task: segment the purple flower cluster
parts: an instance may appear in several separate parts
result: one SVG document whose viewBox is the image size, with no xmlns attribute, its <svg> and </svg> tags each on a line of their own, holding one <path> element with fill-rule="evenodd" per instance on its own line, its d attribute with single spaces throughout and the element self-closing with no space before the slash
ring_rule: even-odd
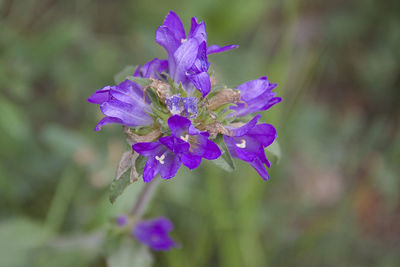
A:
<svg viewBox="0 0 400 267">
<path fill-rule="evenodd" d="M 247 119 L 253 114 L 270 108 L 282 100 L 272 90 L 277 86 L 264 77 L 246 82 L 233 89 L 214 87 L 209 72 L 208 55 L 235 49 L 238 45 L 230 45 L 222 47 L 215 45 L 207 46 L 207 36 L 204 22 L 200 22 L 192 17 L 190 30 L 187 35 L 180 19 L 174 12 L 170 11 L 163 23 L 156 31 L 155 41 L 166 50 L 168 56 L 167 60 L 154 59 L 142 66 L 138 66 L 135 72 L 118 85 L 107 86 L 95 92 L 88 100 L 92 103 L 100 105 L 100 110 L 106 116 L 96 125 L 96 131 L 106 124 L 117 123 L 127 127 L 136 134 L 141 135 L 137 129 L 146 130 L 146 134 L 157 131 L 159 135 L 143 143 L 144 138 L 132 145 L 132 149 L 143 157 L 147 158 L 142 174 L 144 182 L 149 182 L 158 174 L 164 179 L 168 179 L 176 175 L 179 168 L 183 165 L 190 169 L 196 169 L 201 163 L 202 159 L 215 160 L 225 153 L 232 157 L 248 162 L 259 174 L 264 179 L 268 179 L 267 167 L 271 165 L 265 155 L 264 149 L 273 143 L 276 137 L 276 130 L 272 125 L 258 122 L 260 115 L 253 115 L 251 119 Z M 221 137 L 225 145 L 216 143 L 214 138 Z M 146 227 L 154 227 L 150 223 Z"/>
</svg>

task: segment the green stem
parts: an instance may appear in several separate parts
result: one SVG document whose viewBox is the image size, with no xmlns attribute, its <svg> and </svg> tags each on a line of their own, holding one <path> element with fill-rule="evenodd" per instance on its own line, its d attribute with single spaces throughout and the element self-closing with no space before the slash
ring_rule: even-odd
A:
<svg viewBox="0 0 400 267">
<path fill-rule="evenodd" d="M 146 210 L 153 196 L 158 184 L 160 183 L 160 178 L 157 176 L 152 180 L 148 183 L 146 183 L 139 194 L 139 195 L 131 211 L 131 215 L 138 218 L 141 218 L 143 214 Z"/>
</svg>

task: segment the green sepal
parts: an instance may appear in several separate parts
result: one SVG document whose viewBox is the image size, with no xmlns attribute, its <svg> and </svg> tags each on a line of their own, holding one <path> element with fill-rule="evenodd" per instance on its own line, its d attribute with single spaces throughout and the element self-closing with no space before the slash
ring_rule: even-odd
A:
<svg viewBox="0 0 400 267">
<path fill-rule="evenodd" d="M 281 158 L 281 149 L 279 144 L 277 140 L 275 138 L 275 140 L 272 144 L 265 148 L 265 151 L 267 155 L 267 158 L 274 164 L 278 164 Z"/>
<path fill-rule="evenodd" d="M 215 160 L 210 161 L 214 163 L 217 165 L 217 166 L 225 170 L 230 172 L 234 171 L 236 167 L 234 162 L 229 152 L 223 139 L 223 135 L 222 134 L 218 134 L 216 138 L 213 141 L 218 145 L 221 150 L 222 153 L 220 157 Z"/>
<path fill-rule="evenodd" d="M 126 78 L 137 83 L 141 86 L 143 87 L 148 86 L 153 82 L 151 80 L 146 78 L 136 77 L 131 76 Z"/>
<path fill-rule="evenodd" d="M 119 84 L 127 79 L 130 79 L 134 73 L 137 67 L 135 66 L 126 66 L 125 68 L 115 75 L 114 76 L 114 80 L 116 84 Z"/>
</svg>

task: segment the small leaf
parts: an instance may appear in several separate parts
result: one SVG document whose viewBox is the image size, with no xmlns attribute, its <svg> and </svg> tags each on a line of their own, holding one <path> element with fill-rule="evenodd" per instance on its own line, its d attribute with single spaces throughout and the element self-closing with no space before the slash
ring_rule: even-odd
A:
<svg viewBox="0 0 400 267">
<path fill-rule="evenodd" d="M 281 149 L 279 144 L 277 140 L 275 138 L 275 141 L 269 146 L 265 148 L 265 151 L 267 154 L 268 159 L 274 164 L 278 164 L 281 158 Z"/>
<path fill-rule="evenodd" d="M 136 69 L 136 67 L 134 66 L 126 66 L 125 68 L 114 76 L 114 80 L 116 84 L 119 84 L 127 79 L 129 79 L 134 73 Z"/>
<path fill-rule="evenodd" d="M 217 159 L 211 161 L 221 168 L 227 171 L 231 172 L 236 168 L 235 165 L 235 164 L 227 148 L 223 139 L 223 137 L 221 134 L 217 134 L 219 135 L 214 139 L 214 141 L 219 147 L 222 151 L 222 155 Z"/>
<path fill-rule="evenodd" d="M 121 195 L 127 186 L 131 184 L 130 179 L 130 172 L 126 171 L 118 180 L 114 180 L 111 185 L 110 188 L 109 195 L 109 199 L 111 203 L 114 203 L 117 198 Z"/>
<path fill-rule="evenodd" d="M 144 170 L 144 166 L 145 166 L 147 160 L 145 156 L 139 155 L 136 160 L 135 164 L 136 170 L 139 175 L 142 175 Z"/>
<path fill-rule="evenodd" d="M 136 77 L 131 76 L 126 78 L 137 83 L 141 86 L 143 87 L 148 86 L 153 82 L 151 80 L 146 78 Z"/>
</svg>

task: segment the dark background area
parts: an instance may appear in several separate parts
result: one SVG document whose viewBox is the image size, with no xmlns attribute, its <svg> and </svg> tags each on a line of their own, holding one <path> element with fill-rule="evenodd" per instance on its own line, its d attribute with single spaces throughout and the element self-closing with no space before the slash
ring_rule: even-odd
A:
<svg viewBox="0 0 400 267">
<path fill-rule="evenodd" d="M 177 12 L 188 31 L 192 15 L 206 22 L 209 44 L 240 44 L 240 49 L 208 57 L 219 81 L 231 87 L 265 75 L 278 85 L 275 90 L 284 100 L 263 114 L 263 121 L 276 125 L 282 155 L 280 162 L 271 166 L 269 182 L 263 181 L 251 167 L 239 162 L 236 172 L 226 173 L 208 162 L 192 172 L 182 168 L 174 179 L 162 183 L 147 213 L 148 217 L 165 215 L 176 225 L 172 235 L 183 247 L 169 252 L 153 253 L 156 266 L 400 266 L 400 133 L 399 128 L 400 94 L 400 2 L 363 0 L 305 1 L 226 0 L 220 1 L 128 1 L 54 0 L 32 1 L 0 0 L 0 266 L 107 266 L 126 266 L 112 261 L 130 255 L 136 259 L 143 258 L 147 251 L 126 249 L 113 254 L 106 251 L 108 242 L 104 234 L 113 224 L 116 215 L 128 212 L 143 182 L 132 184 L 114 206 L 108 202 L 108 190 L 121 154 L 127 149 L 120 126 L 107 126 L 100 133 L 92 130 L 101 116 L 97 106 L 89 104 L 86 99 L 97 89 L 113 83 L 113 76 L 126 66 L 142 64 L 155 57 L 166 58 L 166 53 L 154 41 L 154 33 L 170 9 Z"/>
</svg>

